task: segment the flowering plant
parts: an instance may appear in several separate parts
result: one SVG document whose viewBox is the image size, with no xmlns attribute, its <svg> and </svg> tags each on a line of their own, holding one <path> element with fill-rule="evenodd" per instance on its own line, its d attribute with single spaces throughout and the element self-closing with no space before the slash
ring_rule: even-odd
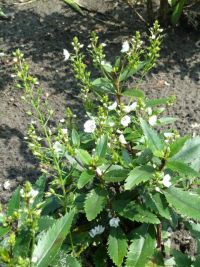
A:
<svg viewBox="0 0 200 267">
<path fill-rule="evenodd" d="M 200 138 L 181 137 L 175 129 L 162 133 L 162 126 L 173 122 L 174 118 L 162 117 L 164 109 L 159 106 L 163 104 L 171 105 L 174 98 L 158 99 L 148 99 L 138 87 L 138 82 L 134 88 L 126 88 L 126 80 L 135 75 L 141 79 L 156 63 L 159 53 L 162 36 L 157 21 L 150 30 L 150 45 L 144 48 L 138 31 L 133 39 L 123 42 L 120 56 L 113 62 L 107 62 L 104 50 L 105 44 L 99 44 L 97 35 L 92 32 L 89 50 L 94 67 L 99 70 L 100 76 L 94 79 L 91 72 L 87 70 L 82 47 L 77 38 L 73 39 L 74 54 L 64 50 L 65 59 L 71 61 L 75 76 L 81 88 L 81 97 L 87 118 L 81 127 L 76 124 L 77 118 L 68 107 L 65 118 L 60 120 L 56 127 L 51 124 L 53 113 L 48 104 L 48 95 L 44 97 L 36 79 L 32 77 L 20 51 L 15 52 L 16 69 L 18 80 L 17 86 L 25 89 L 24 100 L 31 104 L 32 109 L 28 113 L 33 120 L 29 127 L 26 140 L 32 153 L 39 159 L 43 174 L 32 190 L 30 184 L 26 182 L 24 189 L 16 191 L 8 205 L 7 214 L 2 213 L 1 234 L 4 238 L 0 246 L 0 261 L 3 266 L 33 266 L 37 267 L 58 266 L 121 266 L 132 267 L 177 265 L 177 253 L 169 250 L 168 244 L 170 239 L 169 227 L 175 229 L 179 220 L 191 219 L 189 225 L 195 229 L 199 228 L 200 212 L 200 199 L 198 187 L 200 146 Z M 199 258 L 190 258 L 180 252 L 178 256 L 186 257 L 191 266 L 198 266 Z M 30 233 L 26 239 L 24 233 Z M 46 193 L 44 193 L 47 179 Z"/>
</svg>

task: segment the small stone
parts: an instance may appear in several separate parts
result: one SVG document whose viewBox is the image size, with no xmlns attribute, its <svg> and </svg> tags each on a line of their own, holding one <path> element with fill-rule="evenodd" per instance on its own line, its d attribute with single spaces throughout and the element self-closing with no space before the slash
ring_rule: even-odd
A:
<svg viewBox="0 0 200 267">
<path fill-rule="evenodd" d="M 9 180 L 8 180 L 4 182 L 3 187 L 5 190 L 10 190 L 11 186 L 11 184 Z"/>
</svg>

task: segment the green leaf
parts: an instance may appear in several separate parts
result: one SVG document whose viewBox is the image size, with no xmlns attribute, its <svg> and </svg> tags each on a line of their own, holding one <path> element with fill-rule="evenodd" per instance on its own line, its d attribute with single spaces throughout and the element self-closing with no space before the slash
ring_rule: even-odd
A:
<svg viewBox="0 0 200 267">
<path fill-rule="evenodd" d="M 113 85 L 109 79 L 105 78 L 98 78 L 93 81 L 92 82 L 92 86 L 93 90 L 100 94 L 110 93 L 114 93 L 115 91 L 115 89 Z"/>
<path fill-rule="evenodd" d="M 140 89 L 136 89 L 132 88 L 134 89 L 129 89 L 123 92 L 122 95 L 126 97 L 132 97 L 143 98 L 145 97 L 145 93 L 141 90 Z"/>
<path fill-rule="evenodd" d="M 89 220 L 87 221 L 91 221 L 96 218 L 99 213 L 103 210 L 106 204 L 107 200 L 107 193 L 105 190 L 98 188 L 94 188 L 96 189 L 92 189 L 88 194 L 86 198 L 84 207 L 87 219 Z"/>
<path fill-rule="evenodd" d="M 11 230 L 7 227 L 0 227 L 0 238 L 1 238 L 9 232 Z"/>
<path fill-rule="evenodd" d="M 14 192 L 8 204 L 7 213 L 8 216 L 12 216 L 13 212 L 19 209 L 20 207 L 20 187 L 18 187 Z"/>
<path fill-rule="evenodd" d="M 159 137 L 156 131 L 155 131 L 151 128 L 149 126 L 142 118 L 140 120 L 141 126 L 145 136 L 147 144 L 149 148 L 155 156 L 161 156 L 163 153 L 164 148 L 164 144 L 162 140 Z"/>
<path fill-rule="evenodd" d="M 99 156 L 97 157 L 103 158 L 105 157 L 107 150 L 108 137 L 107 135 L 103 135 L 97 140 L 96 153 Z"/>
<path fill-rule="evenodd" d="M 170 98 L 168 97 L 169 98 L 165 98 L 151 99 L 146 101 L 146 106 L 148 107 L 152 107 L 160 105 L 166 105 L 169 101 Z"/>
<path fill-rule="evenodd" d="M 168 204 L 164 196 L 159 193 L 155 193 L 153 194 L 149 194 L 145 196 L 146 202 L 145 200 L 145 205 L 156 213 L 165 218 L 168 220 L 172 219 L 171 218 L 171 215 L 169 209 Z"/>
<path fill-rule="evenodd" d="M 42 235 L 34 249 L 32 258 L 36 259 L 35 267 L 48 267 L 59 250 L 63 242 L 70 230 L 70 229 L 74 215 L 74 211 L 71 211 L 61 218 L 57 220 L 49 230 Z"/>
<path fill-rule="evenodd" d="M 171 157 L 178 153 L 181 149 L 185 143 L 188 139 L 189 138 L 186 134 L 186 136 L 182 137 L 179 138 L 174 141 L 170 146 L 170 157 Z"/>
<path fill-rule="evenodd" d="M 174 123 L 177 119 L 178 118 L 168 117 L 161 117 L 161 119 L 160 117 L 158 121 L 159 125 L 164 125 Z"/>
<path fill-rule="evenodd" d="M 81 149 L 76 149 L 75 151 L 78 159 L 84 164 L 89 165 L 91 162 L 92 158 L 89 153 L 85 150 Z"/>
<path fill-rule="evenodd" d="M 66 257 L 66 263 L 65 267 L 81 267 L 81 265 L 76 258 L 73 257 L 69 255 L 69 256 Z"/>
<path fill-rule="evenodd" d="M 130 202 L 129 200 L 125 201 L 121 200 L 114 200 L 112 204 L 113 208 L 119 215 L 128 219 L 132 221 L 140 222 L 142 223 L 146 223 L 159 224 L 160 222 L 156 215 L 152 213 L 143 206 L 143 207 L 137 204 L 133 201 Z"/>
<path fill-rule="evenodd" d="M 191 266 L 192 263 L 190 257 L 189 259 L 187 255 L 182 253 L 182 252 L 175 250 L 174 249 L 172 253 L 173 255 L 175 260 L 176 266 L 177 267 L 187 267 Z"/>
<path fill-rule="evenodd" d="M 153 255 L 155 246 L 155 232 L 153 228 L 154 227 L 149 227 L 149 225 L 144 225 L 140 230 L 139 232 L 135 231 L 133 238 L 131 241 L 132 242 L 129 248 L 129 251 L 127 256 L 126 267 L 145 267 L 146 264 L 152 255 Z"/>
<path fill-rule="evenodd" d="M 200 256 L 197 256 L 197 257 L 194 263 L 193 262 L 193 267 L 199 267 L 200 265 Z"/>
<path fill-rule="evenodd" d="M 80 137 L 78 133 L 75 129 L 72 129 L 72 142 L 75 147 L 79 147 L 80 145 Z"/>
<path fill-rule="evenodd" d="M 107 252 L 105 246 L 103 247 L 99 247 L 99 245 L 93 256 L 93 259 L 95 267 L 104 267 L 106 266 L 107 258 Z"/>
<path fill-rule="evenodd" d="M 70 255 L 66 254 L 66 250 L 62 249 L 58 252 L 58 253 L 54 259 L 54 260 L 55 261 L 51 262 L 51 266 L 56 267 L 80 267 L 82 266 L 78 261 L 77 259 Z"/>
<path fill-rule="evenodd" d="M 196 194 L 189 192 L 183 191 L 182 189 L 178 188 L 171 187 L 163 191 L 163 193 L 164 193 L 167 200 L 171 207 L 172 207 L 179 213 L 184 216 L 185 216 L 198 220 L 200 220 L 200 196 Z"/>
<path fill-rule="evenodd" d="M 200 156 L 200 137 L 197 137 L 187 140 L 179 152 L 172 157 L 173 160 L 184 161 L 182 162 L 190 163 L 197 158 L 199 158 Z"/>
<path fill-rule="evenodd" d="M 33 186 L 33 189 L 38 191 L 39 192 L 37 196 L 36 196 L 33 204 L 34 208 L 35 206 L 43 201 L 45 186 L 46 188 L 46 177 L 45 175 L 41 175 Z"/>
<path fill-rule="evenodd" d="M 119 228 L 112 228 L 110 232 L 110 234 L 108 238 L 108 253 L 113 262 L 116 266 L 121 266 L 121 265 L 123 262 L 123 260 L 127 253 L 128 247 L 126 237 L 122 230 L 118 227 Z"/>
<path fill-rule="evenodd" d="M 145 182 L 149 180 L 149 179 L 153 177 L 153 175 L 154 169 L 150 166 L 139 166 L 135 168 L 129 173 L 129 174 L 126 180 L 125 185 L 125 190 L 130 190 L 135 186 L 143 182 Z"/>
<path fill-rule="evenodd" d="M 177 23 L 180 17 L 183 10 L 185 3 L 186 5 L 187 0 L 179 0 L 176 5 L 171 16 L 171 22 L 174 27 Z"/>
<path fill-rule="evenodd" d="M 65 0 L 63 1 L 76 11 L 80 13 L 82 16 L 83 14 L 83 12 L 79 6 L 76 2 L 77 1 L 71 0 Z"/>
<path fill-rule="evenodd" d="M 138 62 L 138 64 L 133 66 L 128 65 L 120 75 L 119 80 L 121 82 L 126 80 L 133 75 L 140 71 L 140 70 L 144 68 L 144 66 L 148 63 L 145 61 L 140 61 L 142 62 Z"/>
<path fill-rule="evenodd" d="M 39 219 L 38 223 L 39 231 L 40 232 L 41 232 L 48 229 L 49 227 L 53 226 L 53 225 L 56 221 L 53 217 L 47 216 L 41 216 Z"/>
<path fill-rule="evenodd" d="M 89 171 L 86 171 L 82 172 L 78 180 L 78 184 L 77 185 L 78 189 L 81 189 L 82 188 L 94 178 L 95 176 L 94 172 Z"/>
<path fill-rule="evenodd" d="M 119 182 L 123 181 L 127 178 L 128 172 L 128 170 L 124 169 L 118 169 L 114 170 L 115 169 L 108 171 L 104 176 L 103 174 L 103 179 L 108 182 Z"/>
<path fill-rule="evenodd" d="M 186 164 L 182 162 L 178 161 L 168 161 L 166 165 L 166 167 L 174 171 L 184 175 L 188 177 L 199 177 L 200 173 L 196 172 L 196 171 Z"/>
</svg>

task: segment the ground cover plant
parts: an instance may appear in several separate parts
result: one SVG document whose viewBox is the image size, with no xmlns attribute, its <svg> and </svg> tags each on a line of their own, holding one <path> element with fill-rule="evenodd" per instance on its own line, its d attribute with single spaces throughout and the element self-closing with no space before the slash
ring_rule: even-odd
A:
<svg viewBox="0 0 200 267">
<path fill-rule="evenodd" d="M 87 70 L 86 59 L 82 52 L 82 46 L 76 37 L 73 41 L 74 53 L 64 50 L 66 65 L 70 61 L 80 87 L 86 118 L 83 126 L 70 109 L 66 110 L 65 117 L 56 125 L 52 125 L 53 110 L 48 105 L 48 95 L 44 95 L 36 78 L 31 76 L 28 64 L 24 61 L 22 53 L 18 50 L 14 53 L 15 69 L 18 78 L 17 86 L 25 91 L 23 98 L 32 108 L 27 113 L 32 119 L 26 139 L 32 153 L 38 158 L 43 174 L 33 186 L 29 182 L 15 191 L 7 207 L 6 211 L 2 211 L 0 219 L 1 223 L 0 233 L 1 239 L 0 254 L 1 266 L 141 266 L 199 266 L 199 258 L 188 256 L 179 251 L 171 251 L 169 246 L 170 230 L 175 228 L 180 220 L 184 223 L 187 219 L 188 226 L 195 235 L 198 249 L 200 210 L 200 201 L 198 185 L 199 169 L 200 138 L 180 137 L 177 131 L 173 129 L 163 132 L 160 127 L 173 122 L 173 118 L 163 116 L 164 109 L 161 105 L 172 105 L 173 98 L 149 100 L 139 88 L 126 88 L 126 80 L 135 74 L 141 78 L 156 64 L 161 44 L 162 32 L 157 22 L 150 30 L 149 45 L 144 47 L 138 31 L 132 39 L 124 42 L 119 57 L 113 62 L 107 62 L 104 52 L 105 44 L 99 44 L 97 35 L 92 33 L 91 42 L 88 48 L 95 68 L 99 71 L 98 76 Z"/>
</svg>

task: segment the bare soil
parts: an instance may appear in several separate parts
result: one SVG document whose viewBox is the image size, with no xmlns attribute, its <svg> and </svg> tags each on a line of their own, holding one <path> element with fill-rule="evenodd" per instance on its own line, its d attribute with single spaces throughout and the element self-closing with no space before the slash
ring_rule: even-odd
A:
<svg viewBox="0 0 200 267">
<path fill-rule="evenodd" d="M 9 17 L 5 20 L 0 20 L 0 52 L 4 52 L 6 56 L 0 57 L 0 201 L 5 203 L 15 187 L 26 179 L 34 180 L 39 174 L 39 168 L 38 163 L 30 153 L 24 140 L 26 133 L 27 125 L 30 120 L 26 114 L 28 108 L 21 100 L 22 91 L 15 88 L 12 76 L 12 53 L 19 47 L 24 54 L 33 74 L 37 76 L 45 92 L 50 93 L 50 102 L 57 115 L 57 119 L 61 119 L 67 106 L 71 106 L 74 111 L 80 114 L 81 101 L 78 97 L 78 89 L 69 67 L 63 60 L 63 49 L 72 50 L 71 43 L 73 36 L 78 36 L 83 44 L 87 45 L 91 31 L 96 30 L 99 34 L 101 40 L 107 43 L 106 51 L 110 60 L 119 53 L 122 41 L 134 34 L 136 30 L 142 31 L 145 39 L 147 30 L 146 26 L 139 18 L 123 5 L 121 5 L 113 11 L 106 14 L 95 13 L 84 11 L 85 16 L 80 15 L 72 10 L 59 0 L 37 0 L 24 3 L 8 0 L 0 0 L 0 6 Z M 168 114 L 180 118 L 176 125 L 182 134 L 200 132 L 199 126 L 200 122 L 200 46 L 198 42 L 200 38 L 200 32 L 187 26 L 174 29 L 170 28 L 166 30 L 160 60 L 157 67 L 147 76 L 142 86 L 147 95 L 152 98 L 176 95 L 177 100 L 174 106 L 167 110 Z M 4 189 L 4 182 L 9 180 L 11 185 L 9 190 Z"/>
</svg>

